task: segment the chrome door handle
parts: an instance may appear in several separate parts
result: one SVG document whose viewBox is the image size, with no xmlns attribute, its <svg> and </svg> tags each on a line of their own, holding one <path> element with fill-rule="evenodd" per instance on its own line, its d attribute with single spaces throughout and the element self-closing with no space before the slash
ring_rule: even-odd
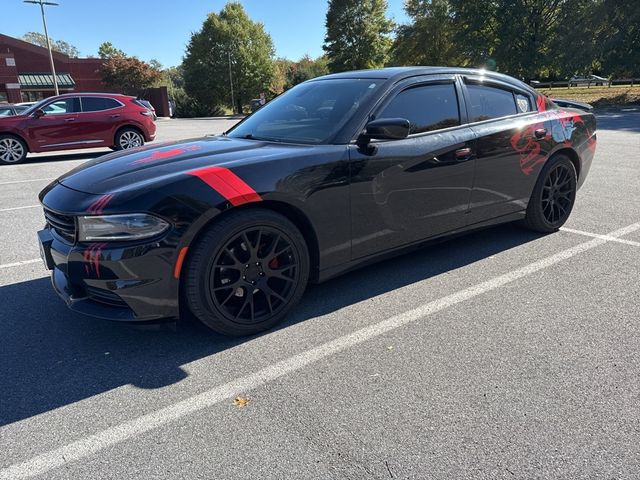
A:
<svg viewBox="0 0 640 480">
<path fill-rule="evenodd" d="M 64 121 L 66 122 L 70 122 L 75 120 L 75 118 L 65 118 Z"/>
</svg>

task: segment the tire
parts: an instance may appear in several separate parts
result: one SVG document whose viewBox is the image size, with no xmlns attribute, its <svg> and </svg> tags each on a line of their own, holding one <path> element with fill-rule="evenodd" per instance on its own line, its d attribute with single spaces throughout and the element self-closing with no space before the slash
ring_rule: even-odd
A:
<svg viewBox="0 0 640 480">
<path fill-rule="evenodd" d="M 535 231 L 545 233 L 555 232 L 568 220 L 574 204 L 577 188 L 577 177 L 574 164 L 566 155 L 558 154 L 551 158 L 544 166 L 537 180 L 526 211 L 524 226 Z"/>
<path fill-rule="evenodd" d="M 0 164 L 15 164 L 20 163 L 26 159 L 27 155 L 27 146 L 24 141 L 17 137 L 12 135 L 8 135 L 0 135 Z"/>
<path fill-rule="evenodd" d="M 303 295 L 309 276 L 310 263 L 308 249 L 304 238 L 296 226 L 285 217 L 269 210 L 252 209 L 231 212 L 209 227 L 190 251 L 182 276 L 183 294 L 192 313 L 203 323 L 213 330 L 224 335 L 235 336 L 249 335 L 269 329 L 282 321 Z"/>
<path fill-rule="evenodd" d="M 124 150 L 139 147 L 144 145 L 144 137 L 140 131 L 134 128 L 130 127 L 126 127 L 117 131 L 115 138 L 115 144 L 114 146 L 115 150 Z"/>
</svg>

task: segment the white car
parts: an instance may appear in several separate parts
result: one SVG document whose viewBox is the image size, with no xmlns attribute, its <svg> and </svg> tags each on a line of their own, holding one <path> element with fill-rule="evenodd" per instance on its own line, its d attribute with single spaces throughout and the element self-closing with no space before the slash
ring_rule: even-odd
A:
<svg viewBox="0 0 640 480">
<path fill-rule="evenodd" d="M 596 75 L 588 75 L 586 76 L 573 76 L 569 81 L 569 86 L 573 87 L 581 85 L 585 85 L 590 86 L 590 85 L 603 86 L 603 85 L 610 86 L 610 80 Z"/>
</svg>

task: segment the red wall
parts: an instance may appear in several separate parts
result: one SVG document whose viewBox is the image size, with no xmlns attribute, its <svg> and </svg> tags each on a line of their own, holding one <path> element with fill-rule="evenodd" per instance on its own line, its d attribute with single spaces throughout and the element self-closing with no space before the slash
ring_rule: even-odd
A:
<svg viewBox="0 0 640 480">
<path fill-rule="evenodd" d="M 5 69 L 14 68 L 14 73 L 50 73 L 50 63 L 47 49 L 4 35 L 0 34 L 0 54 L 11 54 L 15 59 L 16 67 L 7 67 L 4 61 L 0 60 L 0 88 L 4 89 L 4 83 L 17 83 L 17 77 L 7 80 Z M 90 59 L 72 58 L 57 52 L 53 52 L 54 62 L 57 73 L 67 73 L 71 75 L 76 84 L 74 91 L 107 91 L 101 79 L 101 70 L 103 62 L 101 59 Z"/>
</svg>

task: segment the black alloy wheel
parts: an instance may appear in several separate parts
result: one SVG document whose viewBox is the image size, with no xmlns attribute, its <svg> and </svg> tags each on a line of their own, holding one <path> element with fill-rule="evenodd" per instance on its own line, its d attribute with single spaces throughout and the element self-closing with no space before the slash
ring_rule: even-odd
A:
<svg viewBox="0 0 640 480">
<path fill-rule="evenodd" d="M 541 201 L 543 214 L 548 223 L 553 225 L 566 219 L 573 202 L 574 196 L 574 187 L 569 168 L 564 164 L 557 164 L 549 173 L 544 182 Z"/>
<path fill-rule="evenodd" d="M 574 205 L 577 187 L 577 182 L 575 166 L 567 156 L 560 154 L 550 159 L 542 170 L 534 188 L 528 207 L 524 223 L 530 229 L 545 233 L 556 231 L 567 221 Z"/>
<path fill-rule="evenodd" d="M 304 239 L 296 227 L 286 218 L 268 210 L 248 210 L 230 214 L 212 226 L 198 243 L 187 265 L 185 292 L 192 311 L 201 321 L 217 332 L 229 335 L 246 335 L 267 329 L 279 322 L 300 298 L 305 288 L 309 272 L 309 259 Z"/>
</svg>

